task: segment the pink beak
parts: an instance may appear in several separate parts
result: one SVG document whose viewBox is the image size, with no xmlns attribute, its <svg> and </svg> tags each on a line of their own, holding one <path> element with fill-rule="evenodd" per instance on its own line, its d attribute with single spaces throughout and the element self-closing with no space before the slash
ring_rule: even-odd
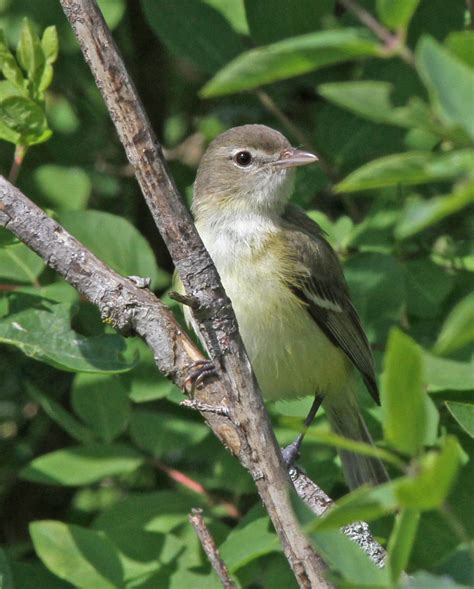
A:
<svg viewBox="0 0 474 589">
<path fill-rule="evenodd" d="M 318 156 L 311 152 L 294 148 L 289 148 L 282 151 L 280 155 L 280 159 L 272 163 L 281 168 L 287 168 L 308 165 L 316 162 L 319 160 Z"/>
</svg>

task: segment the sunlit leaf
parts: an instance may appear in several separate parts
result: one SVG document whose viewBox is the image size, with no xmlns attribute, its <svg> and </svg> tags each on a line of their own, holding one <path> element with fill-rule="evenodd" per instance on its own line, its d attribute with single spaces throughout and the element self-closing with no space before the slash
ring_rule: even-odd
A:
<svg viewBox="0 0 474 589">
<path fill-rule="evenodd" d="M 30 526 L 30 531 L 35 551 L 48 568 L 59 577 L 73 583 L 75 587 L 82 589 L 120 589 L 124 588 L 122 568 L 115 548 L 109 540 L 99 533 L 74 525 L 70 525 L 57 521 L 34 521 Z"/>
<path fill-rule="evenodd" d="M 384 437 L 389 445 L 401 452 L 410 455 L 419 454 L 423 446 L 434 443 L 439 418 L 436 408 L 425 392 L 424 358 L 420 348 L 413 340 L 398 330 L 393 330 L 390 335 L 387 350 L 384 361 L 384 371 L 382 381 L 381 397 L 383 413 L 383 419 Z"/>
<path fill-rule="evenodd" d="M 408 238 L 429 227 L 460 211 L 474 203 L 474 182 L 469 181 L 460 183 L 456 186 L 451 194 L 440 196 L 434 196 L 428 199 L 415 196 L 407 200 L 395 229 L 395 235 L 400 239 Z"/>
<path fill-rule="evenodd" d="M 438 154 L 430 152 L 407 152 L 388 156 L 371 161 L 353 172 L 342 181 L 336 185 L 336 191 L 341 192 L 351 192 L 400 185 L 412 185 L 451 179 L 464 176 L 471 173 L 474 168 L 474 153 L 471 149 L 459 150 L 444 154 Z"/>
<path fill-rule="evenodd" d="M 474 90 L 474 69 L 469 67 L 448 50 L 444 48 L 433 39 L 429 37 L 423 37 L 418 46 L 416 54 L 417 67 L 430 91 L 441 118 L 450 125 L 463 128 L 472 140 L 474 137 L 474 111 L 472 107 L 472 98 Z"/>
<path fill-rule="evenodd" d="M 328 65 L 354 59 L 377 55 L 379 51 L 378 45 L 364 30 L 354 29 L 344 29 L 312 33 L 288 39 L 243 53 L 218 72 L 215 77 L 208 82 L 201 91 L 202 96 L 211 97 L 229 94 L 253 88 L 306 73 Z"/>
<path fill-rule="evenodd" d="M 92 444 L 85 446 L 71 447 L 59 450 L 40 456 L 32 461 L 20 473 L 21 478 L 43 484 L 70 486 L 78 486 L 93 483 L 108 477 L 121 475 L 135 471 L 143 462 L 143 457 L 135 450 L 123 444 L 104 445 L 96 444 Z"/>
<path fill-rule="evenodd" d="M 37 306 L 25 309 L 9 315 L 0 321 L 0 342 L 17 347 L 29 357 L 46 363 L 63 370 L 85 372 L 98 372 L 115 373 L 127 371 L 135 365 L 136 358 L 130 356 L 127 352 L 125 339 L 118 335 L 103 335 L 86 337 L 72 330 L 70 323 L 70 317 L 71 309 L 69 305 L 59 303 L 51 305 L 47 300 L 42 301 L 40 297 L 35 297 Z"/>
</svg>

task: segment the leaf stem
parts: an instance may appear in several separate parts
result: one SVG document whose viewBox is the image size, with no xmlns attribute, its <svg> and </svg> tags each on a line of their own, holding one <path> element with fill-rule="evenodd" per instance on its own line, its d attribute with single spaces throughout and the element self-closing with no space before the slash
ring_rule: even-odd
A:
<svg viewBox="0 0 474 589">
<path fill-rule="evenodd" d="M 11 168 L 8 177 L 9 183 L 16 184 L 17 179 L 28 148 L 27 146 L 22 144 L 18 144 L 15 148 L 14 156 Z"/>
<path fill-rule="evenodd" d="M 393 34 L 385 27 L 369 12 L 354 0 L 338 0 L 346 9 L 357 17 L 359 21 L 375 34 L 383 43 L 386 50 L 391 52 L 395 51 L 401 58 L 405 62 L 412 67 L 415 67 L 415 58 L 413 53 L 410 48 L 405 45 L 404 40 L 404 35 L 401 33 L 397 34 Z"/>
</svg>

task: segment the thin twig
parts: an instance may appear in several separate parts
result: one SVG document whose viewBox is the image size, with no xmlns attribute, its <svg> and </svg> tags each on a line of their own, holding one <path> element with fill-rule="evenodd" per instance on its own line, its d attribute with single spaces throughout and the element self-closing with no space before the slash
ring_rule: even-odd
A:
<svg viewBox="0 0 474 589">
<path fill-rule="evenodd" d="M 218 549 L 205 523 L 201 509 L 192 509 L 189 520 L 195 531 L 200 541 L 202 547 L 212 567 L 218 576 L 224 589 L 237 589 L 237 586 L 231 577 L 227 567 L 221 557 Z"/>
<path fill-rule="evenodd" d="M 13 158 L 12 165 L 9 172 L 8 179 L 12 184 L 16 184 L 20 170 L 26 154 L 27 150 L 27 146 L 19 144 L 21 145 L 16 145 Z"/>
<path fill-rule="evenodd" d="M 386 28 L 369 12 L 354 0 L 339 0 L 340 4 L 357 17 L 359 21 L 375 34 L 383 43 L 386 50 L 391 53 L 394 52 L 400 56 L 411 67 L 415 67 L 415 58 L 413 53 L 409 47 L 407 47 L 401 34 L 393 34 Z"/>
<path fill-rule="evenodd" d="M 261 89 L 256 90 L 256 94 L 261 103 L 283 126 L 287 128 L 292 135 L 297 139 L 301 147 L 311 148 L 312 144 L 310 137 L 305 134 L 303 130 L 298 127 L 284 112 L 267 92 Z"/>
</svg>

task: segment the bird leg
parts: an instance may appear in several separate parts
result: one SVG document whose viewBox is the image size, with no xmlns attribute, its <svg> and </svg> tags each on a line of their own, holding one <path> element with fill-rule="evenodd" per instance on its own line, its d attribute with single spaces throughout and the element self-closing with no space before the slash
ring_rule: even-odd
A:
<svg viewBox="0 0 474 589">
<path fill-rule="evenodd" d="M 282 450 L 282 454 L 284 462 L 289 469 L 291 467 L 299 456 L 302 443 L 305 435 L 308 429 L 314 420 L 323 400 L 323 395 L 317 393 L 316 395 L 309 412 L 303 424 L 303 430 L 298 435 L 295 440 Z"/>
</svg>

